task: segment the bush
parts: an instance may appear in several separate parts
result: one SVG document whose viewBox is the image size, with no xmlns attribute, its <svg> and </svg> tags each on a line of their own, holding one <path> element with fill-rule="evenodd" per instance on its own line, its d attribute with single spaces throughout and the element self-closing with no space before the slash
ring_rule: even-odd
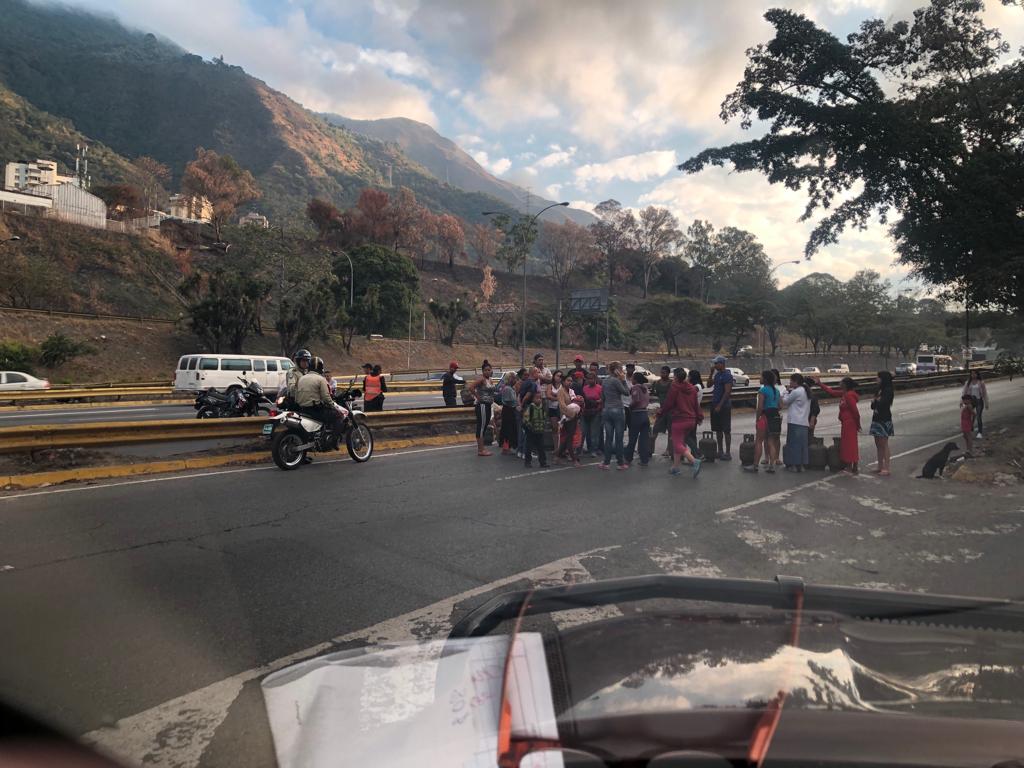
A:
<svg viewBox="0 0 1024 768">
<path fill-rule="evenodd" d="M 18 342 L 0 342 L 0 370 L 14 370 L 30 374 L 34 372 L 33 365 L 38 356 L 38 351 L 34 348 Z"/>
<path fill-rule="evenodd" d="M 39 362 L 43 365 L 50 368 L 58 367 L 76 357 L 93 351 L 89 345 L 72 339 L 59 332 L 50 335 L 42 342 L 39 355 Z"/>
</svg>

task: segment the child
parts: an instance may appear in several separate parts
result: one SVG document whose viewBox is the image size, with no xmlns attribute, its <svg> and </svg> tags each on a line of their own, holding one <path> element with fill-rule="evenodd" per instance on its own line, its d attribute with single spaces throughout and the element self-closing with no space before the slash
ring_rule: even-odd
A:
<svg viewBox="0 0 1024 768">
<path fill-rule="evenodd" d="M 974 436 L 974 423 L 975 411 L 973 397 L 969 394 L 963 394 L 961 401 L 960 411 L 961 419 L 961 428 L 966 448 L 965 457 L 972 457 L 972 453 Z"/>
<path fill-rule="evenodd" d="M 544 433 L 547 421 L 544 405 L 539 401 L 538 392 L 529 389 L 523 399 L 523 421 L 526 437 L 524 448 L 525 467 L 532 467 L 532 454 L 536 451 L 541 469 L 547 467 L 547 461 L 544 446 Z"/>
</svg>

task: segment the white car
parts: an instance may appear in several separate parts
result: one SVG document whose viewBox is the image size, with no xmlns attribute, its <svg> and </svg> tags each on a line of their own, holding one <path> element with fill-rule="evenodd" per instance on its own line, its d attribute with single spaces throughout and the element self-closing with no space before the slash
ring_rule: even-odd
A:
<svg viewBox="0 0 1024 768">
<path fill-rule="evenodd" d="M 794 374 L 801 373 L 800 369 L 795 367 L 789 367 L 781 369 L 780 374 L 785 377 L 790 376 Z"/>
<path fill-rule="evenodd" d="M 828 370 L 828 374 L 841 374 L 845 375 L 850 373 L 849 365 L 840 363 L 832 366 Z"/>
<path fill-rule="evenodd" d="M 3 371 L 0 374 L 0 391 L 41 390 L 49 390 L 51 386 L 49 381 L 45 379 L 39 379 L 23 372 Z"/>
<path fill-rule="evenodd" d="M 811 366 L 812 367 L 807 367 L 803 368 L 801 372 L 805 374 L 819 375 L 821 372 L 819 368 Z"/>
<path fill-rule="evenodd" d="M 734 385 L 737 387 L 746 387 L 750 385 L 750 377 L 738 368 L 726 368 L 732 373 L 734 380 Z"/>
</svg>

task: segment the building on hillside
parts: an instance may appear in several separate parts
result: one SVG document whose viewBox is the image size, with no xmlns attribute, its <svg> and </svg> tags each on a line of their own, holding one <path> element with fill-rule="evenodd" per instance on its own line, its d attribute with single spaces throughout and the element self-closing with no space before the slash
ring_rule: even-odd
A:
<svg viewBox="0 0 1024 768">
<path fill-rule="evenodd" d="M 78 186 L 69 184 L 31 186 L 27 191 L 29 195 L 49 198 L 52 202 L 52 208 L 48 215 L 59 220 L 106 230 L 107 207 L 103 200 Z"/>
<path fill-rule="evenodd" d="M 208 223 L 212 220 L 213 212 L 213 206 L 205 196 L 192 196 L 181 194 L 170 195 L 169 202 L 169 212 L 171 217 L 186 220 L 197 221 Z"/>
<path fill-rule="evenodd" d="M 8 190 L 27 190 L 34 187 L 61 185 L 67 184 L 77 186 L 79 182 L 75 176 L 64 176 L 59 174 L 56 161 L 42 159 L 38 159 L 34 162 L 8 162 L 5 167 L 4 188 Z"/>
<path fill-rule="evenodd" d="M 26 215 L 48 215 L 52 212 L 53 202 L 49 197 L 44 197 L 11 190 L 0 190 L 0 212 L 11 212 Z"/>
<path fill-rule="evenodd" d="M 239 226 L 252 226 L 265 229 L 268 229 L 270 226 L 268 218 L 264 215 L 254 212 L 249 212 L 239 218 L 238 223 Z"/>
</svg>

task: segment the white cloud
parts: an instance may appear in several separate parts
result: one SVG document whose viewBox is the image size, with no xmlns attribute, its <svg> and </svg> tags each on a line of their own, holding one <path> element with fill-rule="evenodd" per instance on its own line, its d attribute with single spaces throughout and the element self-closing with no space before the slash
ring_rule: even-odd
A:
<svg viewBox="0 0 1024 768">
<path fill-rule="evenodd" d="M 559 195 L 563 186 L 562 184 L 555 183 L 548 185 L 545 189 L 545 193 L 549 198 L 556 199 Z"/>
<path fill-rule="evenodd" d="M 282 21 L 273 25 L 241 0 L 181 0 L 172 4 L 139 3 L 134 0 L 77 0 L 77 4 L 101 13 L 113 13 L 127 25 L 157 33 L 206 58 L 222 55 L 229 64 L 236 64 L 312 110 L 334 112 L 363 120 L 401 115 L 436 126 L 429 90 L 399 78 L 429 78 L 429 66 L 422 60 L 400 50 L 389 50 L 339 41 L 326 35 L 297 4 L 291 4 Z M 379 6 L 399 8 L 409 6 L 388 0 Z"/>
<path fill-rule="evenodd" d="M 804 247 L 815 220 L 804 222 L 798 220 L 806 204 L 805 193 L 770 184 L 759 174 L 730 172 L 723 168 L 712 168 L 695 175 L 681 175 L 665 181 L 638 199 L 640 205 L 662 205 L 669 208 L 679 219 L 684 230 L 695 219 L 707 219 L 718 229 L 731 226 L 750 231 L 759 238 L 773 263 L 803 258 Z M 781 284 L 787 284 L 813 272 L 827 272 L 844 281 L 861 269 L 870 268 L 895 281 L 904 278 L 908 270 L 895 264 L 893 246 L 883 227 L 875 222 L 864 231 L 850 230 L 841 236 L 838 243 L 821 250 L 809 261 L 802 261 L 800 265 L 781 267 L 777 274 Z"/>
<path fill-rule="evenodd" d="M 511 163 L 510 159 L 506 157 L 491 159 L 486 151 L 482 150 L 474 150 L 469 153 L 479 164 L 492 173 L 496 175 L 501 175 L 507 172 L 511 167 Z"/>
<path fill-rule="evenodd" d="M 533 167 L 540 169 L 547 169 L 567 165 L 576 153 L 577 148 L 573 146 L 563 151 L 558 145 L 551 145 L 553 151 L 537 160 Z"/>
<path fill-rule="evenodd" d="M 616 158 L 607 162 L 583 165 L 575 169 L 574 174 L 577 186 L 584 188 L 593 183 L 606 183 L 616 180 L 622 180 L 638 182 L 663 176 L 673 169 L 678 162 L 675 150 L 654 151 Z"/>
<path fill-rule="evenodd" d="M 467 147 L 471 147 L 484 144 L 484 140 L 479 136 L 472 134 L 460 134 L 455 137 L 455 142 L 464 148 Z"/>
<path fill-rule="evenodd" d="M 582 210 L 594 214 L 597 203 L 584 200 L 573 200 L 569 202 L 571 208 Z"/>
</svg>

